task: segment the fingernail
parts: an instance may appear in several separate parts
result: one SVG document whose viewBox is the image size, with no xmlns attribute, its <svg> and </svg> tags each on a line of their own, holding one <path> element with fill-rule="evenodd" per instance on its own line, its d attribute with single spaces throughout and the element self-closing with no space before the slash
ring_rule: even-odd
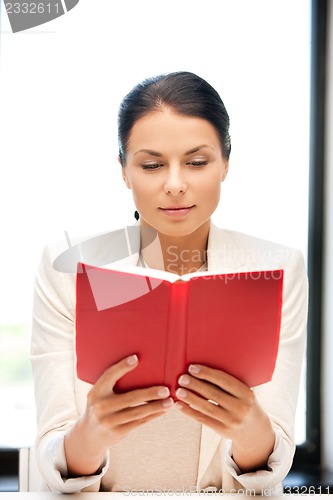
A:
<svg viewBox="0 0 333 500">
<path fill-rule="evenodd" d="M 172 398 L 169 398 L 167 399 L 162 402 L 162 406 L 166 408 L 171 407 L 173 404 L 174 403 Z"/>
<path fill-rule="evenodd" d="M 186 398 L 188 394 L 189 393 L 185 390 L 181 388 L 179 388 L 178 390 L 177 388 L 176 395 L 181 398 Z"/>
<path fill-rule="evenodd" d="M 178 380 L 179 384 L 184 385 L 189 385 L 190 383 L 190 377 L 187 375 L 181 375 Z"/>
<path fill-rule="evenodd" d="M 163 398 L 169 396 L 170 392 L 168 388 L 167 387 L 163 387 L 159 389 L 158 390 L 157 392 L 158 396 L 159 396 Z"/>
<path fill-rule="evenodd" d="M 174 408 L 179 409 L 177 410 L 182 410 L 184 407 L 182 403 L 178 401 L 174 403 Z"/>
<path fill-rule="evenodd" d="M 131 366 L 137 363 L 138 362 L 138 358 L 136 354 L 129 356 L 127 359 L 127 364 Z"/>
<path fill-rule="evenodd" d="M 201 371 L 200 370 L 199 366 L 195 365 L 190 365 L 188 369 L 189 372 L 193 374 L 197 374 Z"/>
</svg>

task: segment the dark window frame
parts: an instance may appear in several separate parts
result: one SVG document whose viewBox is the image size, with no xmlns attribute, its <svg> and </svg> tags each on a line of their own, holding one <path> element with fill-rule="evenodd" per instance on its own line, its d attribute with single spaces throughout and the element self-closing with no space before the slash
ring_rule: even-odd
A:
<svg viewBox="0 0 333 500">
<path fill-rule="evenodd" d="M 323 270 L 324 207 L 324 171 L 326 83 L 326 69 L 328 28 L 327 24 L 328 10 L 328 0 L 311 0 L 311 31 L 310 110 L 309 183 L 309 212 L 308 235 L 308 266 L 309 288 L 309 307 L 307 341 L 307 356 L 306 391 L 307 410 L 306 417 L 306 441 L 302 444 L 297 446 L 294 460 L 293 469 L 302 466 L 321 466 L 321 371 L 320 373 L 322 334 Z"/>
</svg>

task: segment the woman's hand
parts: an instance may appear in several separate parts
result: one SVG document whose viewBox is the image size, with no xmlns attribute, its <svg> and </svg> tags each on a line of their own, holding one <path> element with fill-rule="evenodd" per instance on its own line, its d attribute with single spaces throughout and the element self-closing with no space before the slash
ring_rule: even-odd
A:
<svg viewBox="0 0 333 500">
<path fill-rule="evenodd" d="M 95 384 L 88 394 L 86 411 L 67 434 L 65 438 L 65 452 L 69 476 L 78 476 L 94 474 L 98 470 L 108 448 L 122 439 L 132 430 L 145 423 L 165 413 L 173 404 L 173 400 L 169 397 L 170 393 L 167 387 L 161 386 L 139 389 L 120 394 L 114 393 L 113 389 L 117 381 L 128 372 L 134 369 L 138 363 L 137 355 L 132 355 L 109 367 Z"/>
<path fill-rule="evenodd" d="M 189 366 L 189 374 L 185 374 L 180 377 L 178 382 L 181 387 L 177 390 L 176 395 L 181 402 L 177 402 L 176 406 L 186 414 L 211 428 L 224 437 L 232 440 L 232 452 L 234 461 L 243 472 L 255 471 L 261 469 L 266 469 L 268 458 L 274 449 L 275 435 L 269 418 L 259 405 L 252 390 L 236 378 L 224 372 L 201 365 L 194 364 Z"/>
</svg>

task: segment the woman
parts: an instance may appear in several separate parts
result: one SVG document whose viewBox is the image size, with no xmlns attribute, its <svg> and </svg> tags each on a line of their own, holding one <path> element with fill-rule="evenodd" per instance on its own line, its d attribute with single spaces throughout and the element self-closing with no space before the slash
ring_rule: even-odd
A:
<svg viewBox="0 0 333 500">
<path fill-rule="evenodd" d="M 146 80 L 134 88 L 123 100 L 119 114 L 119 159 L 125 184 L 131 190 L 140 218 L 137 224 L 141 233 L 132 246 L 132 255 L 119 257 L 119 265 L 143 265 L 181 274 L 198 270 L 226 272 L 284 269 L 284 285 L 281 332 L 277 362 L 272 381 L 252 389 L 230 375 L 207 366 L 193 365 L 180 377 L 176 404 L 171 398 L 167 387 L 159 386 L 117 394 L 112 390 L 117 380 L 140 363 L 135 353 L 110 367 L 92 387 L 76 378 L 74 346 L 75 274 L 56 271 L 52 265 L 59 251 L 54 245 L 46 249 L 36 282 L 32 352 L 38 416 L 37 458 L 46 483 L 51 490 L 70 492 L 84 490 L 119 491 L 144 490 L 195 491 L 214 487 L 223 492 L 280 493 L 282 481 L 291 466 L 294 450 L 293 429 L 305 335 L 307 303 L 307 283 L 302 256 L 298 251 L 246 235 L 217 228 L 210 219 L 219 202 L 221 184 L 227 175 L 230 151 L 229 118 L 221 98 L 209 84 L 191 72 L 177 72 Z M 159 245 L 145 245 L 145 230 L 156 230 Z M 81 256 L 83 261 L 94 261 L 88 251 Z M 94 251 L 102 246 L 101 240 L 95 239 Z"/>
</svg>

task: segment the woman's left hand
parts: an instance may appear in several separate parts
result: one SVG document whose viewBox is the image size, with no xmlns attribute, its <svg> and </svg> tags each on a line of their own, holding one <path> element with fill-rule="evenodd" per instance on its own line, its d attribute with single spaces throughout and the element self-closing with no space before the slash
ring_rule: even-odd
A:
<svg viewBox="0 0 333 500">
<path fill-rule="evenodd" d="M 182 402 L 177 402 L 176 406 L 189 416 L 211 428 L 222 436 L 232 440 L 232 454 L 234 460 L 243 473 L 267 468 L 267 461 L 274 448 L 275 436 L 269 417 L 259 405 L 253 392 L 249 387 L 234 377 L 222 371 L 202 365 L 195 364 L 189 366 L 189 374 L 184 374 L 179 378 L 178 382 L 181 387 L 176 392 L 177 398 Z"/>
</svg>

